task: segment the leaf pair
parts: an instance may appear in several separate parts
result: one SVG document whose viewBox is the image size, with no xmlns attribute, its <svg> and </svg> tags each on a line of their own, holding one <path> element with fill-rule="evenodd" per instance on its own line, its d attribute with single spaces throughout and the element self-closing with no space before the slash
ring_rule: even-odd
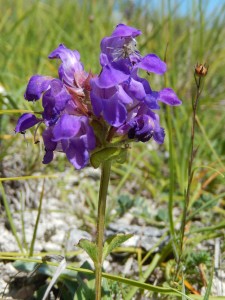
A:
<svg viewBox="0 0 225 300">
<path fill-rule="evenodd" d="M 95 168 L 98 168 L 103 162 L 111 160 L 115 160 L 119 163 L 123 163 L 126 159 L 127 150 L 126 148 L 112 147 L 107 147 L 109 148 L 105 148 L 93 153 L 90 158 L 91 165 Z"/>
<path fill-rule="evenodd" d="M 116 248 L 118 247 L 124 242 L 130 238 L 131 238 L 132 235 L 130 234 L 118 234 L 110 237 L 106 240 L 104 244 L 102 261 L 104 261 L 109 254 Z M 96 244 L 90 241 L 85 239 L 81 239 L 78 244 L 78 246 L 84 250 L 89 256 L 91 258 L 95 265 L 98 263 L 98 249 Z"/>
</svg>

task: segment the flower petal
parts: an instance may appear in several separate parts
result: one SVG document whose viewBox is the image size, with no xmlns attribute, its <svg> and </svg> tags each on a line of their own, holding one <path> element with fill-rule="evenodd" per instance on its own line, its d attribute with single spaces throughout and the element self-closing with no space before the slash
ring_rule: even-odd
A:
<svg viewBox="0 0 225 300">
<path fill-rule="evenodd" d="M 96 141 L 94 132 L 93 128 L 89 125 L 89 119 L 86 117 L 82 117 L 82 122 L 81 129 L 79 133 L 80 134 L 81 134 L 80 138 L 82 139 L 85 145 L 85 146 L 88 150 L 92 150 L 94 149 L 96 145 Z"/>
<path fill-rule="evenodd" d="M 148 108 L 153 109 L 160 109 L 160 107 L 157 102 L 159 94 L 159 92 L 155 91 L 151 91 L 151 93 L 147 94 L 144 100 L 145 100 L 146 105 L 147 103 Z"/>
<path fill-rule="evenodd" d="M 48 151 L 46 150 L 45 154 L 42 161 L 43 164 L 47 164 L 51 162 L 53 159 L 54 155 L 53 151 Z"/>
<path fill-rule="evenodd" d="M 158 97 L 158 101 L 160 101 L 166 104 L 173 106 L 177 106 L 181 104 L 182 104 L 181 100 L 178 98 L 174 91 L 170 88 L 164 88 L 164 89 L 160 91 Z"/>
<path fill-rule="evenodd" d="M 51 162 L 53 159 L 54 155 L 53 151 L 55 150 L 57 146 L 57 142 L 56 142 L 52 140 L 53 138 L 52 128 L 47 128 L 42 134 L 43 139 L 45 147 L 45 154 L 42 161 L 43 164 L 47 164 Z"/>
<path fill-rule="evenodd" d="M 74 73 L 83 71 L 83 66 L 80 61 L 80 55 L 78 51 L 74 50 L 74 51 L 67 48 L 62 44 L 61 44 L 53 51 L 52 51 L 48 57 L 51 59 L 55 59 L 56 58 L 61 59 L 62 63 L 59 68 L 59 75 L 60 79 L 71 85 L 73 85 L 74 79 Z"/>
<path fill-rule="evenodd" d="M 162 144 L 164 141 L 165 136 L 165 132 L 164 128 L 161 127 L 159 130 L 154 132 L 153 137 L 155 141 L 159 144 Z"/>
<path fill-rule="evenodd" d="M 130 93 L 131 93 L 132 96 L 136 99 L 140 101 L 144 99 L 146 97 L 146 93 L 144 87 L 142 83 L 138 81 L 131 78 L 130 82 L 127 89 L 125 88 L 126 91 Z"/>
<path fill-rule="evenodd" d="M 77 138 L 69 141 L 69 144 L 66 149 L 65 152 L 69 161 L 71 162 L 76 169 L 80 169 L 86 166 L 88 162 L 89 158 L 89 153 L 86 148 L 84 143 L 83 140 Z"/>
<path fill-rule="evenodd" d="M 99 117 L 102 111 L 102 99 L 98 94 L 93 91 L 95 90 L 92 90 L 90 94 L 91 101 L 93 110 L 95 115 L 98 117 Z"/>
<path fill-rule="evenodd" d="M 28 129 L 32 127 L 43 120 L 36 118 L 36 116 L 30 113 L 25 113 L 18 119 L 17 124 L 15 128 L 15 132 L 17 133 L 19 132 L 23 132 Z"/>
<path fill-rule="evenodd" d="M 41 98 L 42 93 L 46 91 L 49 87 L 49 85 L 53 78 L 48 76 L 35 75 L 31 77 L 28 83 L 24 96 L 25 99 L 29 101 L 35 101 Z"/>
<path fill-rule="evenodd" d="M 122 24 L 118 24 L 113 32 L 111 36 L 114 37 L 129 37 L 127 36 L 135 37 L 141 34 L 141 31 L 133 27 L 131 27 L 121 23 Z"/>
<path fill-rule="evenodd" d="M 161 75 L 165 73 L 167 68 L 166 65 L 166 63 L 161 60 L 157 55 L 153 54 L 149 54 L 147 55 L 141 59 L 141 61 L 135 65 L 135 68 L 139 68 L 145 70 L 149 72 L 155 73 Z"/>
<path fill-rule="evenodd" d="M 44 143 L 46 151 L 53 151 L 55 150 L 57 146 L 57 142 L 52 139 L 54 138 L 52 128 L 48 128 L 43 131 L 42 136 Z"/>
<path fill-rule="evenodd" d="M 111 125 L 117 127 L 121 125 L 125 122 L 127 114 L 127 112 L 126 108 L 123 103 L 122 103 L 115 97 L 110 98 L 112 99 L 104 99 L 102 103 L 103 105 L 103 115 L 106 121 Z"/>
<path fill-rule="evenodd" d="M 103 88 L 109 88 L 121 83 L 125 81 L 129 78 L 129 73 L 128 69 L 126 70 L 119 70 L 114 68 L 110 65 L 106 65 L 108 66 L 103 67 L 101 74 L 100 73 L 99 77 L 95 78 L 95 82 L 98 87 Z"/>
<path fill-rule="evenodd" d="M 47 126 L 51 126 L 51 125 L 55 124 L 59 117 L 61 111 L 65 109 L 66 104 L 72 99 L 70 94 L 69 94 L 61 81 L 57 79 L 53 79 L 50 84 L 50 88 L 44 93 L 42 101 L 42 104 L 44 108 L 43 117 Z"/>
<path fill-rule="evenodd" d="M 53 131 L 54 141 L 59 141 L 65 139 L 69 139 L 75 136 L 76 136 L 79 131 L 81 126 L 81 122 L 80 117 L 79 117 L 72 115 L 67 115 L 65 114 L 61 116 L 59 120 L 54 127 Z"/>
</svg>

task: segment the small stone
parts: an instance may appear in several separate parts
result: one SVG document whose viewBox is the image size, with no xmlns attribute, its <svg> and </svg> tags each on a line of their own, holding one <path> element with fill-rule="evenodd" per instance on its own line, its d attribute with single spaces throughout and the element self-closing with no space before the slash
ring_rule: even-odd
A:
<svg viewBox="0 0 225 300">
<path fill-rule="evenodd" d="M 79 228 L 74 228 L 69 231 L 67 240 L 65 244 L 65 249 L 67 252 L 74 251 L 75 251 L 77 245 L 81 239 L 86 239 L 91 241 L 92 239 L 91 235 L 87 232 L 82 230 L 77 229 Z"/>
</svg>

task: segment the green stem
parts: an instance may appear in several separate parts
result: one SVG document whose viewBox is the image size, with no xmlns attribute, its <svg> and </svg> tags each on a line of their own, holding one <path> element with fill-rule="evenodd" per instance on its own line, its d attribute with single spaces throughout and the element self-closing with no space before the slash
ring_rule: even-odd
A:
<svg viewBox="0 0 225 300">
<path fill-rule="evenodd" d="M 199 101 L 199 100 L 201 93 L 201 77 L 197 78 L 194 74 L 195 78 L 195 81 L 197 90 L 196 92 L 196 96 L 192 101 L 192 118 L 191 137 L 190 152 L 189 156 L 188 171 L 188 178 L 187 187 L 184 196 L 184 200 L 185 200 L 183 213 L 181 225 L 180 236 L 180 252 L 178 261 L 177 265 L 176 276 L 177 277 L 179 268 L 184 250 L 184 246 L 185 228 L 187 224 L 188 218 L 190 198 L 190 194 L 194 172 L 193 171 L 193 164 L 197 151 L 198 148 L 194 149 L 195 136 L 196 122 L 196 118 Z"/>
<path fill-rule="evenodd" d="M 111 161 L 107 161 L 102 163 L 101 175 L 100 186 L 99 195 L 98 210 L 97 231 L 97 241 L 98 255 L 98 259 L 95 266 L 95 270 L 96 280 L 95 284 L 96 290 L 96 300 L 100 300 L 101 298 L 101 292 L 102 270 L 102 262 L 103 248 L 104 228 L 105 218 L 106 202 L 108 187 L 110 176 L 111 165 Z"/>
<path fill-rule="evenodd" d="M 41 192 L 39 204 L 37 217 L 36 220 L 33 234 L 31 243 L 30 248 L 29 255 L 30 257 L 33 256 L 35 240 L 36 240 L 37 231 L 39 223 L 41 213 L 42 209 L 42 203 L 44 194 L 44 190 L 45 178 L 43 181 L 42 190 Z"/>
<path fill-rule="evenodd" d="M 172 242 L 174 246 L 175 256 L 177 256 L 176 249 L 176 237 L 174 225 L 173 216 L 173 204 L 174 186 L 175 182 L 174 165 L 174 150 L 172 136 L 172 128 L 171 111 L 170 107 L 166 106 L 167 112 L 167 121 L 169 137 L 169 152 L 170 156 L 169 163 L 170 176 L 169 177 L 170 181 L 169 192 L 168 213 L 171 237 L 172 237 Z"/>
</svg>

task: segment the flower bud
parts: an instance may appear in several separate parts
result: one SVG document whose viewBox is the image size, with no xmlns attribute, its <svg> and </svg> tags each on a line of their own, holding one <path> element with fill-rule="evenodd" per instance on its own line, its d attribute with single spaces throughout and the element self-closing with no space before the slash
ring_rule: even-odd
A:
<svg viewBox="0 0 225 300">
<path fill-rule="evenodd" d="M 201 77 L 205 77 L 207 74 L 208 70 L 208 66 L 205 65 L 207 64 L 202 65 L 204 64 L 199 64 L 197 63 L 195 67 L 195 75 Z"/>
</svg>

